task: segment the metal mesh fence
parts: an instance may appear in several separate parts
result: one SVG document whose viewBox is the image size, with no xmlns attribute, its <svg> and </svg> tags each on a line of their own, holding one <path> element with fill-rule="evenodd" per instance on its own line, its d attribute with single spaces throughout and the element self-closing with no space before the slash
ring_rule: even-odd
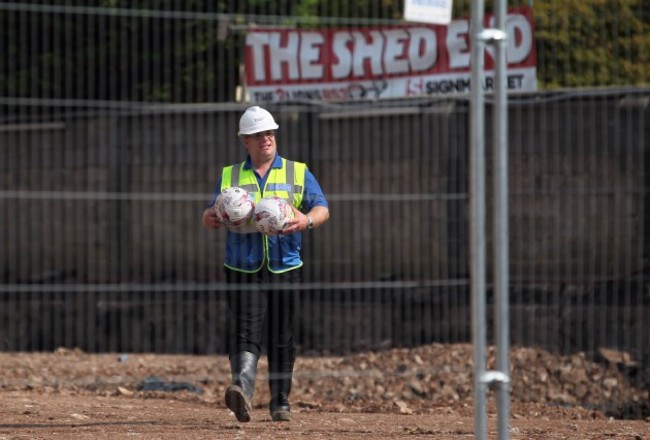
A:
<svg viewBox="0 0 650 440">
<path fill-rule="evenodd" d="M 200 214 L 211 198 L 221 166 L 243 160 L 235 128 L 247 103 L 241 101 L 244 34 L 254 26 L 321 28 L 398 25 L 401 21 L 401 2 L 118 2 L 76 6 L 53 2 L 0 2 L 0 224 L 0 350 L 51 350 L 64 345 L 94 352 L 224 353 L 225 284 L 222 272 L 224 237 L 201 228 Z M 596 352 L 602 346 L 628 353 L 642 366 L 650 360 L 647 261 L 650 243 L 646 235 L 648 144 L 650 137 L 650 9 L 644 1 L 595 2 L 590 12 L 569 0 L 520 2 L 533 8 L 536 31 L 538 92 L 511 95 L 509 105 L 511 329 L 512 345 L 540 347 L 557 353 Z M 470 341 L 468 174 L 469 102 L 467 96 L 431 96 L 399 99 L 363 99 L 341 102 L 300 100 L 267 103 L 280 125 L 277 144 L 282 155 L 307 163 L 320 182 L 330 203 L 331 220 L 321 229 L 304 235 L 305 281 L 300 287 L 298 344 L 303 353 L 339 353 Z M 454 14 L 468 14 L 469 2 L 456 2 Z"/>
</svg>

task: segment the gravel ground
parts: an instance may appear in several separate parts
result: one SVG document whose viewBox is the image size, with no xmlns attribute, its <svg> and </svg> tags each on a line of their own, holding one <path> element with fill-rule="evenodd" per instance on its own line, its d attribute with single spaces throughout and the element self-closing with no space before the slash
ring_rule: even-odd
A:
<svg viewBox="0 0 650 440">
<path fill-rule="evenodd" d="M 222 397 L 229 380 L 228 362 L 226 356 L 198 356 L 142 354 L 89 354 L 73 349 L 60 349 L 52 353 L 0 353 L 0 392 L 1 406 L 0 439 L 29 438 L 122 438 L 128 436 L 144 438 L 376 438 L 428 437 L 432 438 L 473 438 L 472 347 L 468 344 L 450 345 L 434 344 L 410 349 L 398 349 L 333 357 L 298 357 L 291 398 L 294 420 L 289 423 L 271 423 L 267 408 L 266 369 L 265 356 L 260 362 L 253 418 L 249 424 L 239 423 L 225 407 Z M 642 368 L 627 354 L 603 349 L 591 356 L 579 353 L 568 356 L 556 356 L 536 349 L 512 348 L 511 356 L 510 438 L 615 438 L 650 439 L 650 409 L 648 371 Z M 488 392 L 488 437 L 496 437 L 496 411 L 494 394 Z M 490 350 L 489 369 L 494 358 Z"/>
</svg>

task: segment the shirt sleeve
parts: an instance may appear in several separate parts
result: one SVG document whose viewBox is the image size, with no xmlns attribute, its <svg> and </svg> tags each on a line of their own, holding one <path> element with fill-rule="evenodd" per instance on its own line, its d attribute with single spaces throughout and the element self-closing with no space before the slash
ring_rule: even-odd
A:
<svg viewBox="0 0 650 440">
<path fill-rule="evenodd" d="M 221 192 L 220 190 L 221 186 L 221 182 L 222 180 L 220 176 L 216 185 L 215 191 L 212 198 L 210 202 L 207 206 L 208 208 L 213 206 L 215 203 L 217 198 Z"/>
<path fill-rule="evenodd" d="M 328 207 L 328 203 L 318 182 L 313 174 L 307 169 L 305 177 L 305 185 L 302 204 L 302 209 L 306 212 L 317 206 L 321 206 Z"/>
</svg>

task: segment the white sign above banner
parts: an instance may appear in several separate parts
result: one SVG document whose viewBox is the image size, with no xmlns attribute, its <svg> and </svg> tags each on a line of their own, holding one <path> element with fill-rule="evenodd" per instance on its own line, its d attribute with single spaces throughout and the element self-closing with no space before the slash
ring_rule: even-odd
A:
<svg viewBox="0 0 650 440">
<path fill-rule="evenodd" d="M 452 10 L 452 0 L 405 0 L 404 7 L 404 19 L 407 21 L 429 23 L 433 24 L 446 25 L 451 22 Z"/>
</svg>

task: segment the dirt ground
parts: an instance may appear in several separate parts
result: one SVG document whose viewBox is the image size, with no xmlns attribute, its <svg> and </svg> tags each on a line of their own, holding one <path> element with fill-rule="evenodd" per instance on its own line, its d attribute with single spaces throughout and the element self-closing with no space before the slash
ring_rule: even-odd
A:
<svg viewBox="0 0 650 440">
<path fill-rule="evenodd" d="M 408 349 L 398 349 L 336 357 L 302 357 L 298 359 L 291 398 L 293 421 L 286 423 L 271 421 L 267 407 L 266 371 L 265 358 L 260 363 L 252 422 L 240 424 L 223 403 L 223 393 L 229 382 L 228 362 L 226 356 L 201 356 L 134 354 L 87 354 L 78 350 L 60 349 L 53 353 L 0 353 L 0 440 L 17 439 L 91 438 L 192 439 L 219 438 L 266 439 L 330 438 L 336 439 L 417 438 L 453 439 L 474 438 L 471 345 L 433 345 Z M 649 398 L 645 373 L 626 354 L 604 350 L 592 360 L 582 353 L 562 357 L 531 349 L 513 349 L 511 359 L 510 439 L 650 439 Z M 488 396 L 488 438 L 496 438 L 496 401 L 491 391 Z"/>
</svg>

